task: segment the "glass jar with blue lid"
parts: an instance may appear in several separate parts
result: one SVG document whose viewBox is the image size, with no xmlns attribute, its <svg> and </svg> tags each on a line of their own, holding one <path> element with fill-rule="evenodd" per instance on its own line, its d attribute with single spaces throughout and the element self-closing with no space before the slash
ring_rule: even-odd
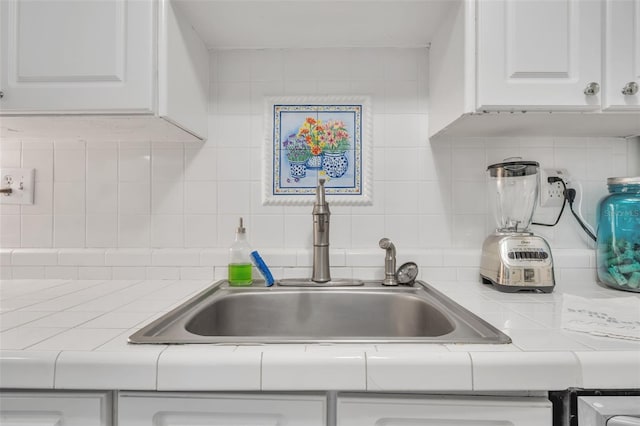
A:
<svg viewBox="0 0 640 426">
<path fill-rule="evenodd" d="M 598 279 L 603 283 L 613 288 L 629 291 L 640 292 L 640 177 L 618 177 L 607 179 L 609 195 L 600 202 L 598 212 L 597 251 Z"/>
</svg>

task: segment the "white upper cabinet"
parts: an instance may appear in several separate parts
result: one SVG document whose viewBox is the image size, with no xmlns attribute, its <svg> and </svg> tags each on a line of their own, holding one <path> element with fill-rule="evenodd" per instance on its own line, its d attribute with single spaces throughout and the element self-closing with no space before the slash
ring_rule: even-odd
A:
<svg viewBox="0 0 640 426">
<path fill-rule="evenodd" d="M 169 0 L 160 0 L 159 26 L 163 30 L 159 32 L 158 41 L 158 114 L 166 120 L 179 126 L 204 139 L 207 135 L 208 123 L 209 79 L 209 54 L 207 48 L 176 3 Z"/>
<path fill-rule="evenodd" d="M 113 134 L 126 139 L 128 133 L 151 131 L 150 137 L 167 134 L 180 138 L 183 133 L 189 138 L 207 138 L 207 124 L 209 61 L 208 50 L 171 0 L 96 0 L 88 1 L 66 0 L 2 0 L 0 8 L 1 35 L 0 54 L 0 111 L 6 126 L 27 136 L 38 136 L 41 132 L 63 137 L 57 130 L 74 128 L 74 135 L 93 137 L 82 132 L 93 125 L 96 133 L 114 130 Z M 49 120 L 37 117 L 43 115 L 67 115 L 65 126 L 57 126 Z M 92 115 L 101 118 L 69 120 L 68 116 Z M 113 115 L 130 117 L 132 120 L 114 120 Z"/>
<path fill-rule="evenodd" d="M 595 88 L 601 84 L 600 2 L 596 0 L 518 0 L 500 0 L 484 1 L 480 0 L 477 7 L 477 109 L 482 110 L 502 110 L 524 106 L 528 109 L 598 109 L 600 104 L 599 93 L 585 95 L 585 89 L 590 85 Z"/>
<path fill-rule="evenodd" d="M 154 106 L 153 60 L 155 55 L 153 47 L 153 3 L 146 1 L 71 1 L 7 0 L 2 2 L 3 53 L 2 58 L 2 79 L 0 86 L 4 94 L 0 104 L 3 113 L 15 112 L 26 113 L 88 113 L 113 112 L 152 113 Z"/>
<path fill-rule="evenodd" d="M 605 0 L 605 30 L 604 34 L 605 58 L 604 66 L 605 82 L 603 89 L 604 97 L 603 108 L 610 110 L 640 110 L 640 0 Z"/>
<path fill-rule="evenodd" d="M 624 137 L 640 135 L 640 93 L 635 93 L 635 84 L 640 83 L 640 0 L 461 0 L 454 5 L 434 35 L 431 46 L 429 83 L 430 95 L 430 136 L 604 136 Z"/>
</svg>

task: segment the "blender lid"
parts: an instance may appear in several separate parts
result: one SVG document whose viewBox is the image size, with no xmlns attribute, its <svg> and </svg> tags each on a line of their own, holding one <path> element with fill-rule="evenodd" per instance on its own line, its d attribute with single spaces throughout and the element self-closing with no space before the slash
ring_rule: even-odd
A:
<svg viewBox="0 0 640 426">
<path fill-rule="evenodd" d="M 489 172 L 491 177 L 513 177 L 533 175 L 538 173 L 539 163 L 535 161 L 528 161 L 519 160 L 515 161 L 507 161 L 490 165 L 487 169 Z"/>
</svg>

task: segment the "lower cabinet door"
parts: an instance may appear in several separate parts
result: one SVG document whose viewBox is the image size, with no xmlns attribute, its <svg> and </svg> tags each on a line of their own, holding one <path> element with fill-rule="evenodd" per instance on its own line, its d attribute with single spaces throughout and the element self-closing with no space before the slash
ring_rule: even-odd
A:
<svg viewBox="0 0 640 426">
<path fill-rule="evenodd" d="M 482 426 L 548 426 L 552 424 L 552 404 L 547 398 L 531 397 L 518 398 L 473 396 L 403 396 L 365 396 L 361 397 L 339 396 L 337 404 L 337 426 Z"/>
<path fill-rule="evenodd" d="M 112 426 L 112 409 L 110 393 L 100 392 L 37 392 L 26 391 L 22 392 L 0 392 L 0 425 L 5 426 Z"/>
<path fill-rule="evenodd" d="M 237 394 L 193 393 L 155 393 L 121 392 L 118 399 L 118 425 L 125 426 L 228 426 L 234 425 L 251 426 L 326 426 L 326 401 L 323 395 L 269 395 Z"/>
</svg>

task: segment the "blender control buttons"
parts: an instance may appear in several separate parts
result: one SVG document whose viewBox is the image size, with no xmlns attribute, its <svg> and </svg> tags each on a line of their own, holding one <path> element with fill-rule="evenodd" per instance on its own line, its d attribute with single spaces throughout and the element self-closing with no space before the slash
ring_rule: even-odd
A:
<svg viewBox="0 0 640 426">
<path fill-rule="evenodd" d="M 510 251 L 507 255 L 508 258 L 512 260 L 533 260 L 531 261 L 540 260 L 545 260 L 549 258 L 549 253 L 542 251 Z"/>
</svg>

